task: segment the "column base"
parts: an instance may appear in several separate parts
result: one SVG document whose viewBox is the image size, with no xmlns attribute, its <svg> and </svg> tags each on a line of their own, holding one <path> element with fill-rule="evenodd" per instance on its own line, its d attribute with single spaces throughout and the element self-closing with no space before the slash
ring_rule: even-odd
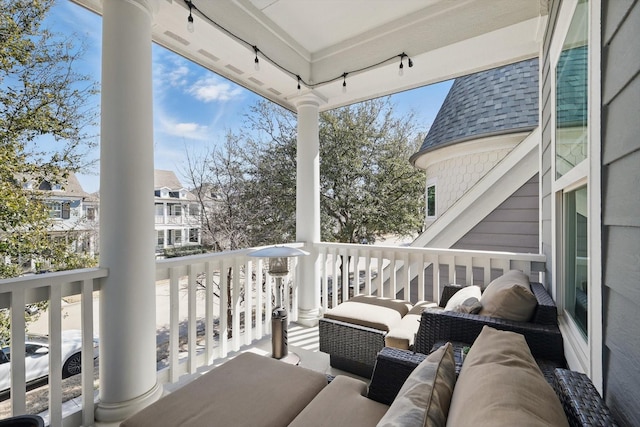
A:
<svg viewBox="0 0 640 427">
<path fill-rule="evenodd" d="M 318 325 L 318 321 L 321 316 L 320 309 L 304 309 L 298 308 L 298 317 L 296 322 L 304 326 L 310 327 L 314 327 Z"/>
<path fill-rule="evenodd" d="M 158 400 L 163 395 L 163 387 L 156 382 L 152 389 L 142 395 L 130 400 L 121 402 L 113 403 L 98 402 L 95 409 L 95 418 L 99 425 L 109 425 L 112 423 L 118 423 Z"/>
</svg>

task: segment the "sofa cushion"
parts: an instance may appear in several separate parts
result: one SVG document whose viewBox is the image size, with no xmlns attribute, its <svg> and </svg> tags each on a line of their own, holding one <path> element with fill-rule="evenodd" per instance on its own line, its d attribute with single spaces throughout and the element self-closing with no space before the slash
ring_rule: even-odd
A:
<svg viewBox="0 0 640 427">
<path fill-rule="evenodd" d="M 558 397 L 543 375 L 535 361 L 523 336 L 516 333 L 498 330 L 485 326 L 466 356 L 453 393 L 447 424 L 453 426 L 495 427 L 508 426 L 568 426 L 567 420 Z"/>
<path fill-rule="evenodd" d="M 361 427 L 370 427 L 375 425 L 388 410 L 388 406 L 367 398 L 367 383 L 347 376 L 339 375 L 309 403 L 305 409 L 293 420 L 289 427 L 318 427 L 322 426 L 331 427 L 338 426 Z"/>
<path fill-rule="evenodd" d="M 324 374 L 253 353 L 242 353 L 231 360 L 201 376 L 183 387 L 167 395 L 121 423 L 121 427 L 173 427 L 177 426 L 188 427 L 210 426 L 213 419 L 217 425 L 240 427 L 271 426 L 275 427 L 289 424 L 328 383 Z"/>
<path fill-rule="evenodd" d="M 391 427 L 400 426 L 404 427 L 441 426 L 445 425 L 449 409 L 450 402 L 456 379 L 454 357 L 451 344 L 447 343 L 432 353 L 422 362 L 417 366 L 407 379 L 389 408 L 387 412 L 377 425 L 377 427 Z"/>
<path fill-rule="evenodd" d="M 485 289 L 480 299 L 482 307 L 479 312 L 480 315 L 501 318 L 510 320 L 526 322 L 530 320 L 537 306 L 537 299 L 531 290 L 528 277 L 520 271 L 516 270 L 512 270 L 492 281 Z"/>
<path fill-rule="evenodd" d="M 471 306 L 476 303 L 480 300 L 482 295 L 481 290 L 479 286 L 472 285 L 464 287 L 458 291 L 450 298 L 445 306 L 444 311 L 460 311 L 459 306 Z"/>
<path fill-rule="evenodd" d="M 420 301 L 397 323 L 391 327 L 387 335 L 385 335 L 385 346 L 402 349 L 408 349 L 413 345 L 415 336 L 419 327 L 422 311 L 426 308 L 433 308 L 438 307 L 436 303 L 428 301 Z"/>
<path fill-rule="evenodd" d="M 375 296 L 357 296 L 327 311 L 324 315 L 325 318 L 336 320 L 385 331 L 389 331 L 411 308 L 411 304 L 405 301 L 374 297 Z"/>
<path fill-rule="evenodd" d="M 353 297 L 348 301 L 365 303 L 384 307 L 389 308 L 395 310 L 399 313 L 401 317 L 405 315 L 412 309 L 413 306 L 410 301 L 380 297 L 372 295 L 358 295 Z"/>
</svg>

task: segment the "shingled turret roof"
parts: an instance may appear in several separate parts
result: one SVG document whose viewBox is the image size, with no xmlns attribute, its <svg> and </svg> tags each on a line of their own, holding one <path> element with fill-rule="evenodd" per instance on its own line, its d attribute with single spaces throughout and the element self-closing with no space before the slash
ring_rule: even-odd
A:
<svg viewBox="0 0 640 427">
<path fill-rule="evenodd" d="M 443 146 L 487 136 L 503 134 L 534 129 L 538 123 L 538 59 L 535 58 L 462 77 L 455 80 L 426 137 L 418 153 L 414 154 L 411 159 L 412 163 L 424 153 Z"/>
</svg>

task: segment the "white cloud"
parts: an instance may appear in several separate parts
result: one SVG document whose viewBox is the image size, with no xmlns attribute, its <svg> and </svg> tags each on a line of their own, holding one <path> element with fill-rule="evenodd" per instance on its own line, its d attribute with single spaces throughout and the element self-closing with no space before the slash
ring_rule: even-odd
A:
<svg viewBox="0 0 640 427">
<path fill-rule="evenodd" d="M 242 89 L 239 87 L 234 87 L 229 83 L 221 81 L 214 77 L 205 77 L 195 82 L 195 83 L 186 91 L 197 99 L 204 102 L 221 101 L 228 101 L 242 96 Z"/>
<path fill-rule="evenodd" d="M 204 140 L 208 139 L 209 131 L 209 127 L 207 126 L 192 122 L 188 123 L 175 122 L 170 119 L 165 120 L 161 120 L 162 130 L 165 133 L 174 136 L 182 137 L 186 139 L 199 140 Z"/>
</svg>

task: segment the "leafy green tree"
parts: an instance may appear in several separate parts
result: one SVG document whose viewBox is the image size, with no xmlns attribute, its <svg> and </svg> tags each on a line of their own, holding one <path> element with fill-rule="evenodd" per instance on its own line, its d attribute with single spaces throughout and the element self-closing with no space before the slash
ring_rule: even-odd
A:
<svg viewBox="0 0 640 427">
<path fill-rule="evenodd" d="M 373 242 L 384 235 L 411 236 L 422 230 L 424 216 L 424 174 L 410 165 L 408 158 L 416 151 L 423 137 L 417 130 L 414 116 L 410 114 L 400 117 L 396 115 L 389 97 L 365 102 L 321 113 L 320 118 L 320 164 L 322 231 L 322 240 L 349 243 Z"/>
<path fill-rule="evenodd" d="M 398 117 L 388 97 L 320 113 L 320 135 L 321 232 L 323 241 L 353 243 L 372 242 L 385 235 L 410 236 L 422 231 L 424 216 L 424 174 L 410 165 L 408 159 L 418 148 L 424 136 L 418 131 L 414 116 L 410 114 Z M 297 129 L 295 115 L 264 100 L 252 108 L 248 117 L 244 153 L 248 164 L 246 189 L 247 205 L 257 211 L 252 222 L 252 245 L 270 244 L 295 240 L 296 166 Z"/>
<path fill-rule="evenodd" d="M 43 259 L 60 269 L 82 265 L 92 261 L 78 258 L 68 252 L 65 243 L 50 239 L 48 232 L 50 223 L 48 211 L 38 191 L 26 190 L 24 184 L 28 181 L 58 183 L 63 184 L 68 172 L 78 170 L 83 164 L 86 152 L 94 142 L 85 129 L 93 129 L 97 116 L 97 109 L 92 97 L 96 92 L 97 85 L 89 76 L 77 73 L 74 66 L 84 53 L 84 47 L 79 38 L 62 36 L 51 31 L 43 26 L 44 19 L 54 4 L 54 0 L 0 0 L 0 259 L 0 278 L 20 274 L 20 262 L 32 259 Z M 0 331 L 7 318 L 0 314 Z"/>
</svg>

